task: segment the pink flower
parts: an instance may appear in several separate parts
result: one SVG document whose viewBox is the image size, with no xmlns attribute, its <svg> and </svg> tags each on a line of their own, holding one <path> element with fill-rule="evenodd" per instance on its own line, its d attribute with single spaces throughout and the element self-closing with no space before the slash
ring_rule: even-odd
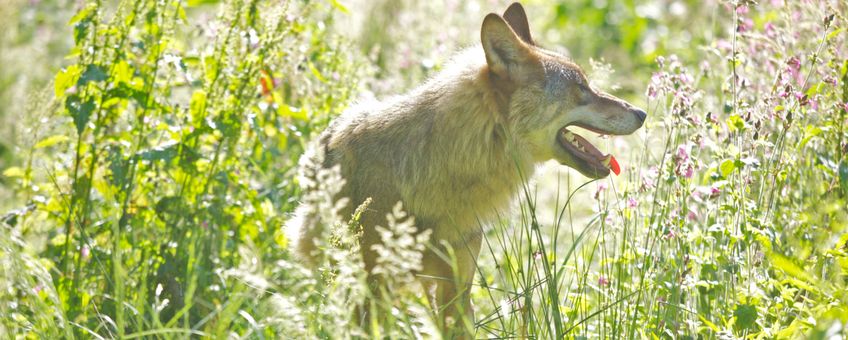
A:
<svg viewBox="0 0 848 340">
<path fill-rule="evenodd" d="M 800 71 L 801 67 L 801 62 L 798 57 L 792 56 L 787 62 L 786 72 L 793 78 L 796 84 L 799 85 L 803 82 L 803 77 Z"/>
<path fill-rule="evenodd" d="M 741 20 L 737 27 L 737 31 L 740 32 L 746 32 L 750 31 L 753 27 L 753 20 L 749 18 L 744 18 L 746 19 Z"/>
<path fill-rule="evenodd" d="M 689 145 L 681 145 L 678 147 L 677 154 L 678 160 L 682 162 L 688 160 L 689 158 Z"/>
<path fill-rule="evenodd" d="M 683 174 L 684 177 L 688 179 L 688 178 L 692 178 L 694 174 L 694 170 L 693 166 L 689 165 L 685 170 Z"/>
<path fill-rule="evenodd" d="M 848 112 L 848 102 L 847 102 L 843 104 L 843 111 Z"/>
<path fill-rule="evenodd" d="M 693 190 L 690 195 L 691 195 L 692 198 L 697 201 L 700 202 L 702 197 L 701 196 L 702 194 L 700 190 L 696 189 L 697 190 Z"/>
<path fill-rule="evenodd" d="M 631 197 L 629 199 L 628 197 L 627 206 L 629 208 L 633 208 L 637 207 L 638 203 L 638 202 L 635 198 Z"/>
<path fill-rule="evenodd" d="M 594 197 L 595 199 L 599 199 L 601 193 L 607 189 L 607 186 L 606 182 L 599 182 L 597 188 L 596 193 L 595 191 Z"/>
<path fill-rule="evenodd" d="M 535 260 L 541 260 L 542 258 L 542 253 L 539 251 L 535 251 L 533 254 L 534 261 Z"/>
<path fill-rule="evenodd" d="M 86 245 L 85 245 L 81 248 L 80 253 L 80 254 L 83 260 L 89 258 L 90 254 L 90 248 Z"/>
<path fill-rule="evenodd" d="M 777 34 L 776 29 L 773 23 L 772 22 L 768 22 L 764 24 L 764 29 L 766 36 L 771 37 L 775 37 Z"/>
<path fill-rule="evenodd" d="M 603 276 L 600 276 L 598 281 L 598 285 L 604 287 L 610 286 L 609 285 L 609 280 Z"/>
<path fill-rule="evenodd" d="M 652 82 L 648 86 L 646 93 L 649 99 L 653 100 L 657 98 L 658 93 L 657 89 Z"/>
<path fill-rule="evenodd" d="M 742 6 L 738 6 L 736 9 L 736 13 L 740 15 L 744 15 L 748 13 L 749 11 L 748 7 L 743 5 Z"/>
<path fill-rule="evenodd" d="M 710 189 L 710 197 L 714 197 L 718 196 L 721 192 L 720 188 L 716 187 L 717 186 L 712 186 Z"/>
<path fill-rule="evenodd" d="M 694 221 L 697 220 L 697 215 L 694 211 L 690 210 L 689 211 L 687 215 L 687 217 L 690 221 Z"/>
<path fill-rule="evenodd" d="M 656 179 L 658 178 L 659 174 L 658 168 L 655 166 L 653 166 L 645 172 L 641 177 L 642 183 L 642 189 L 646 190 L 649 189 L 653 189 L 656 185 Z"/>
</svg>

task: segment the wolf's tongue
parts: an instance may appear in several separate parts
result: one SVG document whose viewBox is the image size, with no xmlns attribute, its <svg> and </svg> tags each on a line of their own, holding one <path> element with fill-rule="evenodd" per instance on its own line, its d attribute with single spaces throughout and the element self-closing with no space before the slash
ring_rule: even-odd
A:
<svg viewBox="0 0 848 340">
<path fill-rule="evenodd" d="M 620 166 L 614 156 L 610 154 L 605 157 L 602 161 L 602 163 L 608 167 L 615 175 L 619 175 L 620 173 Z"/>
</svg>

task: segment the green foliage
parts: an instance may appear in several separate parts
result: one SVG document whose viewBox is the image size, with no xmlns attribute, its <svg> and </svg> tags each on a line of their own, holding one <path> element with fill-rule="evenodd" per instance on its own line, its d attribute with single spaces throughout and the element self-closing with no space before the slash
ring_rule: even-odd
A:
<svg viewBox="0 0 848 340">
<path fill-rule="evenodd" d="M 289 210 L 296 193 L 290 179 L 305 140 L 345 107 L 356 82 L 356 60 L 340 53 L 341 41 L 317 22 L 332 22 L 334 9 L 323 4 L 292 4 L 282 7 L 274 3 L 239 0 L 222 3 L 219 18 L 197 28 L 187 25 L 192 10 L 179 1 L 124 1 L 111 11 L 98 2 L 90 2 L 70 20 L 75 44 L 70 53 L 74 61 L 55 76 L 56 119 L 69 122 L 35 144 L 27 157 L 56 164 L 45 169 L 28 166 L 5 169 L 4 176 L 15 180 L 18 195 L 32 208 L 14 212 L 4 229 L 44 232 L 48 238 L 37 257 L 53 279 L 40 281 L 6 275 L 15 288 L 1 296 L 5 307 L 11 301 L 31 307 L 4 311 L 3 326 L 7 331 L 45 337 L 97 334 L 113 337 L 177 334 L 273 334 L 233 319 L 240 310 L 256 311 L 263 306 L 248 303 L 254 294 L 238 275 L 214 270 L 220 266 L 236 268 L 245 260 L 242 249 L 253 249 L 264 263 L 285 257 L 281 212 Z M 24 248 L 17 238 L 4 238 L 4 253 L 13 254 Z M 12 257 L 18 268 L 31 260 Z"/>
</svg>

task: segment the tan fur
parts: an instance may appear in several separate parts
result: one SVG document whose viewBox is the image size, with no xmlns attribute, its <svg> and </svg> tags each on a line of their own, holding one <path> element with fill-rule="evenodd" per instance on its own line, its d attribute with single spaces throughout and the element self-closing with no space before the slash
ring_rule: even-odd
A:
<svg viewBox="0 0 848 340">
<path fill-rule="evenodd" d="M 481 31 L 482 46 L 463 51 L 439 74 L 409 93 L 386 101 L 357 106 L 340 115 L 321 136 L 319 145 L 326 153 L 325 166 L 339 165 L 347 183 L 339 196 L 351 199 L 345 214 L 368 198 L 374 199 L 361 219 L 364 230 L 361 241 L 366 268 L 373 269 L 375 256 L 371 247 L 380 239 L 373 226 L 386 224 L 385 216 L 399 200 L 412 216 L 419 230 L 432 230 L 431 242 L 436 245 L 443 241 L 452 245 L 457 256 L 457 276 L 447 263 L 431 252 L 425 253 L 423 275 L 443 277 L 448 280 L 424 280 L 425 285 L 432 289 L 434 307 L 445 308 L 444 316 L 472 315 L 468 293 L 481 241 L 481 223 L 491 222 L 498 212 L 504 212 L 524 181 L 532 176 L 536 163 L 555 159 L 592 177 L 602 177 L 609 174 L 591 170 L 559 145 L 556 137 L 562 127 L 573 124 L 612 134 L 629 134 L 641 126 L 644 112 L 619 99 L 590 89 L 580 68 L 563 57 L 535 46 L 532 42 L 523 9 L 516 2 L 502 17 L 492 13 L 485 18 Z M 308 259 L 320 229 L 302 206 L 288 224 L 296 252 Z M 311 150 L 303 157 L 314 157 L 316 150 Z"/>
</svg>

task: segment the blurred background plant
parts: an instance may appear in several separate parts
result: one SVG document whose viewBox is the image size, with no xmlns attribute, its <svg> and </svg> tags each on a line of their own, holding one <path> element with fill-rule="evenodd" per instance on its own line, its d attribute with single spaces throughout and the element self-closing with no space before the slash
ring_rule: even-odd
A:
<svg viewBox="0 0 848 340">
<path fill-rule="evenodd" d="M 457 49 L 476 43 L 483 15 L 507 7 L 506 1 L 268 1 L 252 0 L 204 1 L 148 0 L 109 2 L 6 0 L 0 6 L 7 19 L 0 23 L 0 222 L 0 333 L 34 337 L 186 337 L 437 337 L 424 297 L 413 291 L 397 290 L 370 297 L 356 249 L 349 216 L 326 216 L 337 228 L 323 241 L 326 254 L 315 272 L 289 260 L 282 224 L 301 196 L 294 170 L 305 143 L 354 100 L 402 93 L 440 70 Z M 572 57 L 589 72 L 593 83 L 648 108 L 649 120 L 636 136 L 593 140 L 614 153 L 626 169 L 621 177 L 593 182 L 549 163 L 502 220 L 487 231 L 474 296 L 477 337 L 741 338 L 839 338 L 848 333 L 848 214 L 845 209 L 848 192 L 848 132 L 845 128 L 848 96 L 847 4 L 839 1 L 524 1 L 537 42 Z M 383 313 L 368 334 L 351 319 L 365 302 Z M 408 222 L 399 210 L 385 227 L 390 240 L 407 238 Z M 412 258 L 415 250 L 389 244 L 383 251 Z"/>
</svg>

